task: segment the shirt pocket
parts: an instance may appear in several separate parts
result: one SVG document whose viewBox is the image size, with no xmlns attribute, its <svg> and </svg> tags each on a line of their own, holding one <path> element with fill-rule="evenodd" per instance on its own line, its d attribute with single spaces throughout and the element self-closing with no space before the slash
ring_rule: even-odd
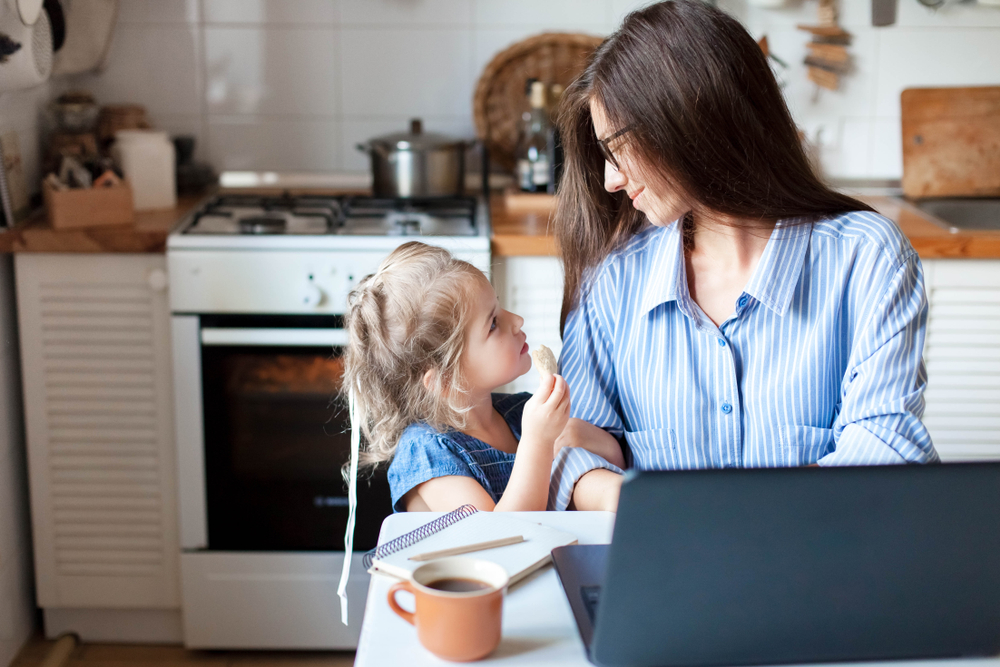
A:
<svg viewBox="0 0 1000 667">
<path fill-rule="evenodd" d="M 811 465 L 834 449 L 834 440 L 833 429 L 798 425 L 781 425 L 780 434 L 782 448 L 785 458 L 786 465 L 791 466 Z"/>
<path fill-rule="evenodd" d="M 625 436 L 631 451 L 633 466 L 639 469 L 656 470 L 676 469 L 698 467 L 695 465 L 685 464 L 684 459 L 679 450 L 677 437 L 675 429 L 661 428 L 638 431 L 625 431 Z"/>
</svg>

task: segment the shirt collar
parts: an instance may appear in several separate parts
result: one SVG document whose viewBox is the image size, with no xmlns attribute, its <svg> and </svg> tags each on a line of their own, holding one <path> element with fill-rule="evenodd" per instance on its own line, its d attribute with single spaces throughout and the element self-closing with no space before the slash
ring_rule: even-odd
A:
<svg viewBox="0 0 1000 667">
<path fill-rule="evenodd" d="M 770 236 L 762 256 L 744 292 L 780 315 L 787 311 L 801 274 L 812 231 L 811 223 L 803 223 L 797 219 L 778 220 Z M 641 303 L 641 312 L 647 313 L 660 304 L 677 300 L 681 309 L 697 319 L 697 309 L 692 308 L 687 284 L 680 221 L 676 221 L 658 233 L 651 243 L 651 264 Z"/>
<path fill-rule="evenodd" d="M 678 300 L 682 290 L 687 294 L 686 274 L 683 256 L 680 219 L 662 229 L 654 231 L 655 237 L 651 242 L 651 263 L 641 302 L 641 312 L 647 313 L 657 306 L 666 302 Z"/>
<path fill-rule="evenodd" d="M 762 256 L 744 292 L 766 306 L 779 315 L 784 315 L 790 304 L 801 275 L 812 232 L 812 223 L 795 218 L 778 220 L 770 236 Z"/>
</svg>

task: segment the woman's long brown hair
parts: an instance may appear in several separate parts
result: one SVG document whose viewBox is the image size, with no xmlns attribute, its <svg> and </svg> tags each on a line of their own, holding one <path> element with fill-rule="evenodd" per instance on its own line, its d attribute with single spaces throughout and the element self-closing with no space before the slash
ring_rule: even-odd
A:
<svg viewBox="0 0 1000 667">
<path fill-rule="evenodd" d="M 796 217 L 812 219 L 871 207 L 825 186 L 811 168 L 792 118 L 765 57 L 748 32 L 733 18 L 699 0 L 668 0 L 629 14 L 620 28 L 597 49 L 584 73 L 566 90 L 557 118 L 566 157 L 555 217 L 555 233 L 565 272 L 561 327 L 579 299 L 586 274 L 645 225 L 645 218 L 622 192 L 609 193 L 604 190 L 604 160 L 600 154 L 590 112 L 591 99 L 603 108 L 611 128 L 632 128 L 625 136 L 630 156 L 655 178 L 687 195 L 700 209 L 749 220 L 771 220 Z"/>
</svg>

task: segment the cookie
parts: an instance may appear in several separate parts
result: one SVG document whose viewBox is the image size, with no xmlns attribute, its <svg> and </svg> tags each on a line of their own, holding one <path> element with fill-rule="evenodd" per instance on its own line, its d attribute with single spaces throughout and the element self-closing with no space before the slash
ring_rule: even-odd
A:
<svg viewBox="0 0 1000 667">
<path fill-rule="evenodd" d="M 547 347 L 543 345 L 539 345 L 531 354 L 540 373 L 554 375 L 558 370 L 557 361 L 552 351 Z"/>
</svg>

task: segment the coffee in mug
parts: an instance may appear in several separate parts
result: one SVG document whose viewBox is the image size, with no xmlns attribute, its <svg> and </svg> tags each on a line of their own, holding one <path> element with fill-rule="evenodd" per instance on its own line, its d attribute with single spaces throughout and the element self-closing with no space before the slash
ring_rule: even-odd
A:
<svg viewBox="0 0 1000 667">
<path fill-rule="evenodd" d="M 479 580 L 460 578 L 445 578 L 434 581 L 428 583 L 427 586 L 432 589 L 451 592 L 466 592 L 482 590 L 490 588 L 489 584 Z"/>
<path fill-rule="evenodd" d="M 419 640 L 424 647 L 442 659 L 455 661 L 470 661 L 485 657 L 498 646 L 501 636 L 502 604 L 509 578 L 504 568 L 492 562 L 468 557 L 451 557 L 428 562 L 412 572 L 412 580 L 396 583 L 389 589 L 388 602 L 394 612 L 416 627 Z M 415 597 L 415 611 L 411 613 L 401 608 L 396 600 L 396 594 L 401 590 L 407 590 Z"/>
</svg>

